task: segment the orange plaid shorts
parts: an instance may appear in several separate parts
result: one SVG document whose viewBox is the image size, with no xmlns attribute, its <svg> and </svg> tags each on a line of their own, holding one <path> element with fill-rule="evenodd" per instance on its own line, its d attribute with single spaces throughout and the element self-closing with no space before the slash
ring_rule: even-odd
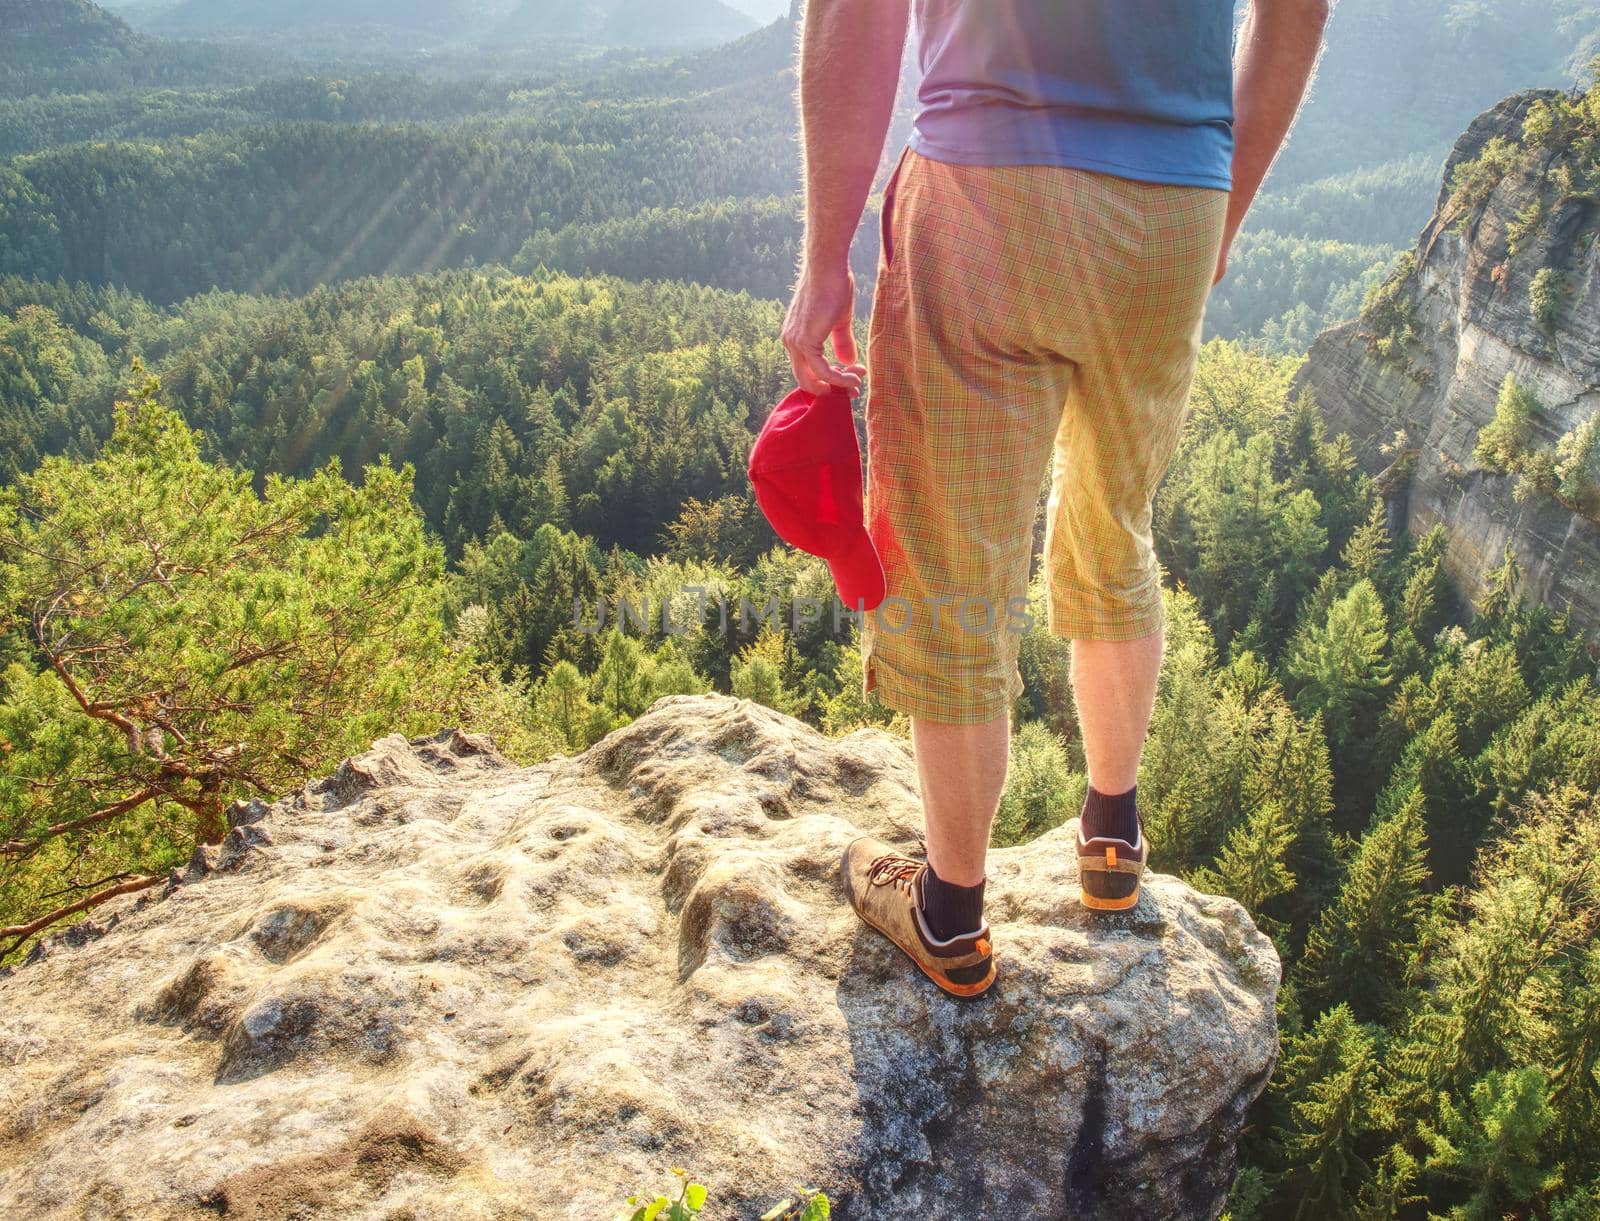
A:
<svg viewBox="0 0 1600 1221">
<path fill-rule="evenodd" d="M 886 568 L 887 599 L 861 622 L 865 689 L 895 709 L 934 721 L 971 724 L 1000 716 L 1023 689 L 1016 659 L 1024 628 L 1037 503 L 1047 466 L 1050 473 L 1042 556 L 1048 587 L 1048 630 L 1067 639 L 1121 640 L 1146 636 L 1163 626 L 1160 573 L 1151 535 L 1152 503 L 1186 418 L 1205 309 L 1220 248 L 1228 195 L 1219 189 L 1143 182 L 1075 168 L 1040 165 L 971 166 L 934 161 L 906 147 L 887 183 L 881 217 L 882 246 L 867 345 L 867 526 Z"/>
</svg>

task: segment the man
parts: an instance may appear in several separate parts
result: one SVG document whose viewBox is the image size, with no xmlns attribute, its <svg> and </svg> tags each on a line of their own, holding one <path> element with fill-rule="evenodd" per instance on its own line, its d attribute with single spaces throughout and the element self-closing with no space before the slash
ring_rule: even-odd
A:
<svg viewBox="0 0 1600 1221">
<path fill-rule="evenodd" d="M 838 386 L 855 395 L 868 369 L 866 523 L 884 564 L 889 596 L 863 623 L 865 687 L 910 717 L 926 824 L 925 862 L 868 837 L 849 845 L 842 864 L 851 904 L 950 994 L 977 996 L 996 978 L 983 902 L 986 848 L 1007 770 L 1010 706 L 1022 687 L 1015 662 L 1028 581 L 1038 479 L 1052 469 L 1042 564 L 1049 584 L 1048 630 L 1071 641 L 1073 686 L 1089 776 L 1078 841 L 1084 903 L 1108 911 L 1133 906 L 1147 855 L 1134 790 L 1163 653 L 1161 589 L 1150 529 L 1152 497 L 1173 453 L 1187 408 L 1207 293 L 1225 269 L 1228 249 L 1296 114 L 1322 45 L 1329 0 L 1252 0 L 1234 54 L 1233 0 L 809 0 L 801 39 L 800 74 L 806 213 L 803 265 L 782 334 L 799 385 L 817 394 Z M 856 362 L 849 249 L 883 152 L 912 5 L 922 79 L 912 134 L 885 186 L 882 243 L 866 366 Z"/>
</svg>

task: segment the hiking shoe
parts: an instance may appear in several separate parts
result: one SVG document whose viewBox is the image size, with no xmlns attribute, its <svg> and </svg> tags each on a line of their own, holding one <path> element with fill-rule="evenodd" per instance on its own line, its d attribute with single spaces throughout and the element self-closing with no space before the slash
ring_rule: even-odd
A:
<svg viewBox="0 0 1600 1221">
<path fill-rule="evenodd" d="M 928 862 L 899 853 L 889 844 L 865 835 L 850 842 L 843 854 L 841 866 L 847 898 L 860 918 L 887 936 L 939 987 L 954 996 L 969 998 L 982 994 L 993 982 L 996 974 L 987 920 L 975 931 L 943 940 L 932 937 L 922 910 L 922 889 Z"/>
<path fill-rule="evenodd" d="M 1138 903 L 1140 884 L 1148 856 L 1148 847 L 1140 828 L 1136 833 L 1136 843 L 1109 837 L 1084 838 L 1080 819 L 1077 837 L 1082 902 L 1086 908 L 1102 911 L 1121 911 L 1130 909 Z"/>
</svg>

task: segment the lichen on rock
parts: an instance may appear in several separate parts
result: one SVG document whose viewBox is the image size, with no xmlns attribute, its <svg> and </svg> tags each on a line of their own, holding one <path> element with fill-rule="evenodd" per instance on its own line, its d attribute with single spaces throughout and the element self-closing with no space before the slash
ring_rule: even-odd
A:
<svg viewBox="0 0 1600 1221">
<path fill-rule="evenodd" d="M 627 1193 L 682 1164 L 710 1188 L 710 1216 L 755 1217 L 802 1183 L 827 1190 L 840 1217 L 1216 1217 L 1227 1195 L 1242 1118 L 1275 1064 L 1278 957 L 1239 905 L 1154 874 L 1134 912 L 1097 917 L 1078 904 L 1071 823 L 989 858 L 989 911 L 1001 976 L 984 998 L 963 1003 L 940 992 L 845 905 L 837 861 L 847 840 L 864 831 L 911 847 L 921 822 L 907 746 L 877 729 L 833 739 L 747 700 L 670 696 L 581 756 L 517 770 L 472 736 L 381 740 L 334 776 L 251 816 L 260 838 L 228 868 L 192 870 L 159 899 L 123 903 L 107 932 L 78 946 L 57 939 L 0 985 L 0 1215 L 285 1216 L 289 1215 L 609 1218 Z"/>
</svg>

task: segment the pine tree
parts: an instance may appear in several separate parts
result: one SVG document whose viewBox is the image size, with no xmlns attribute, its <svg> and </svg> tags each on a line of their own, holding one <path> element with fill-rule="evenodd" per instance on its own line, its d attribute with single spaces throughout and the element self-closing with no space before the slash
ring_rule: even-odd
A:
<svg viewBox="0 0 1600 1221">
<path fill-rule="evenodd" d="M 596 700 L 616 725 L 625 724 L 644 711 L 649 693 L 644 649 L 637 639 L 619 630 L 607 632 L 600 665 L 592 680 Z"/>
<path fill-rule="evenodd" d="M 1518 1207 L 1541 1204 L 1561 1182 L 1560 1171 L 1548 1165 L 1541 1142 L 1556 1119 L 1547 1097 L 1547 1080 L 1544 1070 L 1536 1064 L 1523 1067 L 1487 1073 L 1472 1085 L 1469 1105 L 1462 1106 L 1450 1093 L 1440 1095 L 1437 1120 L 1419 1124 L 1419 1134 L 1429 1151 L 1423 1166 L 1426 1172 L 1473 1189 L 1453 1215 L 1464 1221 L 1498 1221 Z"/>
<path fill-rule="evenodd" d="M 1188 580 L 1223 638 L 1242 627 L 1260 610 L 1255 601 L 1265 574 L 1274 574 L 1282 607 L 1290 606 L 1312 582 L 1315 562 L 1327 545 L 1327 533 L 1319 518 L 1319 504 L 1310 489 L 1297 489 L 1273 475 L 1271 438 L 1261 432 L 1242 442 L 1232 430 L 1222 430 L 1195 446 L 1174 489 L 1181 489 L 1188 529 L 1176 542 L 1174 567 Z M 1269 617 L 1276 621 L 1280 606 Z"/>
<path fill-rule="evenodd" d="M 1223 1214 L 1225 1221 L 1268 1221 L 1271 1215 L 1269 1208 L 1271 1193 L 1264 1173 L 1259 1166 L 1248 1165 L 1241 1168 L 1236 1176 L 1229 1195 L 1227 1211 Z"/>
<path fill-rule="evenodd" d="M 1271 700 L 1262 700 L 1270 706 L 1270 726 L 1257 740 L 1255 766 L 1244 784 L 1243 801 L 1246 808 L 1273 801 L 1281 805 L 1294 837 L 1284 860 L 1297 881 L 1295 889 L 1296 921 L 1301 928 L 1307 915 L 1321 904 L 1336 872 L 1330 817 L 1334 807 L 1332 771 L 1320 714 L 1304 720 L 1294 715 L 1273 683 Z"/>
<path fill-rule="evenodd" d="M 1600 1179 L 1562 1193 L 1560 1197 L 1551 1201 L 1549 1221 L 1593 1221 L 1600 1213 Z"/>
<path fill-rule="evenodd" d="M 1410 569 L 1398 599 L 1395 627 L 1391 640 L 1391 665 L 1394 676 L 1400 680 L 1423 669 L 1427 662 L 1429 645 L 1444 623 L 1443 609 L 1451 596 L 1440 558 L 1436 556 Z"/>
<path fill-rule="evenodd" d="M 1588 792 L 1600 789 L 1600 699 L 1591 678 L 1585 677 L 1545 694 L 1528 707 L 1516 720 L 1498 732 L 1483 753 L 1493 811 L 1502 813 L 1531 792 L 1565 780 Z"/>
<path fill-rule="evenodd" d="M 1587 948 L 1600 919 L 1600 826 L 1587 796 L 1567 787 L 1548 795 L 1535 795 L 1520 806 L 1510 832 L 1483 851 L 1474 888 L 1464 894 L 1466 921 L 1445 926 L 1423 955 L 1427 985 L 1419 993 L 1397 1064 L 1416 1087 L 1413 1098 L 1443 1091 L 1464 1092 L 1483 1072 L 1546 1059 L 1552 1035 L 1553 1010 L 1565 997 L 1561 982 L 1565 962 Z"/>
<path fill-rule="evenodd" d="M 547 523 L 559 528 L 565 528 L 569 520 L 568 497 L 564 476 L 558 454 L 551 454 L 546 460 L 542 473 L 537 480 L 530 481 L 530 502 L 527 509 L 528 522 L 535 529 Z"/>
<path fill-rule="evenodd" d="M 1414 1191 L 1420 1172 L 1416 1159 L 1401 1145 L 1393 1145 L 1383 1155 L 1372 1177 L 1362 1185 L 1351 1221 L 1396 1221 L 1410 1214 L 1411 1207 L 1424 1199 Z"/>
<path fill-rule="evenodd" d="M 1355 530 L 1341 553 L 1340 563 L 1353 579 L 1366 578 L 1379 592 L 1389 588 L 1392 545 L 1385 519 L 1385 507 L 1380 501 L 1375 503 L 1366 521 Z"/>
<path fill-rule="evenodd" d="M 735 696 L 752 700 L 793 716 L 801 716 L 811 699 L 790 689 L 783 680 L 787 652 L 785 636 L 769 625 L 764 627 L 755 640 L 735 659 L 731 671 L 731 691 Z"/>
<path fill-rule="evenodd" d="M 1169 597 L 1167 644 L 1157 698 L 1141 763 L 1139 797 L 1145 832 L 1169 871 L 1182 872 L 1201 863 L 1207 855 L 1206 839 L 1217 834 L 1209 805 L 1211 761 L 1208 746 L 1215 732 L 1218 679 L 1214 671 L 1215 645 L 1194 597 L 1183 592 Z"/>
<path fill-rule="evenodd" d="M 259 495 L 251 473 L 202 459 L 199 436 L 159 400 L 159 383 L 134 366 L 141 385 L 118 407 L 114 435 L 91 463 L 52 457 L 0 493 L 0 638 L 27 639 L 26 664 L 12 664 L 0 677 L 0 961 L 48 925 L 121 894 L 157 885 L 200 844 L 218 844 L 228 831 L 226 811 L 234 798 L 290 790 L 386 732 L 417 732 L 469 713 L 479 682 L 444 630 L 444 556 L 413 506 L 411 472 L 377 464 L 354 488 L 331 462 L 306 481 L 272 475 Z"/>
<path fill-rule="evenodd" d="M 1521 601 L 1517 588 L 1521 573 L 1520 565 L 1516 561 L 1511 541 L 1507 539 L 1503 549 L 1501 564 L 1486 574 L 1484 590 L 1474 603 L 1474 610 L 1493 628 L 1510 619 L 1519 608 Z"/>
<path fill-rule="evenodd" d="M 1600 1149 L 1596 1148 L 1595 1135 L 1600 1129 L 1600 946 L 1591 945 L 1567 968 L 1559 1002 L 1552 1006 L 1553 1035 L 1547 1057 L 1550 1075 L 1549 1099 L 1557 1114 L 1557 1131 L 1569 1170 L 1583 1170 L 1585 1178 L 1600 1169 Z"/>
<path fill-rule="evenodd" d="M 1194 881 L 1200 888 L 1232 896 L 1261 921 L 1263 904 L 1294 889 L 1295 878 L 1285 861 L 1295 837 L 1294 829 L 1281 803 L 1270 801 L 1256 804 L 1228 836 L 1214 866 L 1197 872 Z"/>
<path fill-rule="evenodd" d="M 1203 768 L 1206 779 L 1207 804 L 1216 816 L 1216 837 L 1221 837 L 1253 805 L 1252 781 L 1260 770 L 1262 745 L 1276 714 L 1287 711 L 1287 704 L 1275 686 L 1265 693 L 1252 693 L 1229 680 L 1239 674 L 1231 667 L 1218 674 L 1217 695 L 1212 708 L 1211 731 L 1201 747 Z"/>
<path fill-rule="evenodd" d="M 858 630 L 852 629 L 851 640 L 839 651 L 834 673 L 838 693 L 822 698 L 822 725 L 825 732 L 835 735 L 847 733 L 864 726 L 877 726 L 905 736 L 909 734 L 909 722 L 905 715 L 889 708 L 864 690 L 864 667 Z"/>
<path fill-rule="evenodd" d="M 1474 457 L 1483 465 L 1502 472 L 1513 472 L 1518 469 L 1527 451 L 1535 420 L 1540 409 L 1537 399 L 1520 385 L 1513 374 L 1508 372 L 1501 386 L 1492 420 L 1480 430 L 1474 449 Z"/>
<path fill-rule="evenodd" d="M 1596 481 L 1596 465 L 1600 460 L 1600 411 L 1587 417 L 1573 430 L 1562 437 L 1558 443 L 1556 455 L 1556 474 L 1558 481 L 1558 495 L 1563 502 L 1580 512 L 1593 516 L 1600 510 L 1600 487 Z"/>
<path fill-rule="evenodd" d="M 1289 1125 L 1277 1134 L 1284 1165 L 1274 1184 L 1276 1197 L 1286 1205 L 1281 1215 L 1314 1221 L 1347 1215 L 1370 1168 L 1359 1151 L 1364 1138 L 1377 1128 L 1376 1107 L 1377 1050 L 1374 1035 L 1358 1023 L 1348 1008 L 1340 1005 L 1324 1014 L 1308 1032 L 1287 1042 L 1280 1088 L 1289 1101 Z"/>
<path fill-rule="evenodd" d="M 570 750 L 583 750 L 610 727 L 603 710 L 589 699 L 589 684 L 571 662 L 563 660 L 553 665 L 534 687 L 532 702 L 538 722 L 558 735 Z"/>
<path fill-rule="evenodd" d="M 583 671 L 591 670 L 599 661 L 599 632 L 602 614 L 615 612 L 615 602 L 608 609 L 601 595 L 601 579 L 594 560 L 592 542 L 548 524 L 537 529 L 525 547 L 519 568 L 533 570 L 515 607 L 505 616 L 518 641 L 514 659 L 539 674 L 547 664 L 566 654 Z M 560 651 L 552 656 L 552 648 L 559 636 L 562 641 Z"/>
<path fill-rule="evenodd" d="M 1300 394 L 1282 411 L 1273 418 L 1271 427 L 1274 438 L 1278 468 L 1285 473 L 1308 473 L 1317 461 L 1322 447 L 1326 442 L 1326 422 L 1313 394 L 1308 391 Z"/>
<path fill-rule="evenodd" d="M 646 658 L 644 685 L 646 692 L 642 702 L 647 708 L 662 696 L 700 694 L 709 691 L 711 686 L 707 679 L 695 670 L 691 662 L 680 653 L 675 640 L 669 639 L 662 642 L 654 652 Z"/>
<path fill-rule="evenodd" d="M 1488 641 L 1475 641 L 1463 654 L 1461 664 L 1455 668 L 1443 700 L 1454 712 L 1460 731 L 1460 749 L 1465 756 L 1474 757 L 1487 745 L 1493 733 L 1516 719 L 1529 703 L 1530 694 L 1514 647 L 1510 643 L 1494 644 Z"/>
<path fill-rule="evenodd" d="M 1407 580 L 1400 599 L 1399 616 L 1402 625 L 1413 632 L 1420 642 L 1428 642 L 1443 624 L 1441 610 L 1442 594 L 1447 588 L 1442 572 L 1442 561 L 1438 556 L 1415 568 Z"/>
<path fill-rule="evenodd" d="M 1356 581 L 1347 593 L 1332 604 L 1324 623 L 1300 635 L 1288 663 L 1289 673 L 1304 685 L 1296 701 L 1306 715 L 1319 710 L 1324 714 L 1330 738 L 1337 748 L 1350 742 L 1362 718 L 1373 708 L 1380 692 L 1390 682 L 1390 671 L 1385 656 L 1388 640 L 1387 623 L 1374 585 L 1364 578 Z"/>
<path fill-rule="evenodd" d="M 1024 682 L 1024 693 L 1015 719 L 1040 719 L 1065 741 L 1075 741 L 1079 734 L 1071 685 L 1071 642 L 1051 633 L 1048 626 L 1048 599 L 1045 568 L 1041 565 L 1028 588 L 1028 612 L 1031 619 L 1018 645 L 1018 668 Z"/>
<path fill-rule="evenodd" d="M 1425 910 L 1424 886 L 1428 875 L 1421 789 L 1414 786 L 1397 811 L 1376 824 L 1361 840 L 1334 903 L 1324 910 L 1308 939 L 1298 970 L 1305 998 L 1318 1008 L 1341 1001 L 1361 1020 L 1378 1021 L 1391 1017 L 1404 1000 L 1404 967 L 1415 946 L 1418 925 Z"/>
<path fill-rule="evenodd" d="M 1377 803 L 1378 817 L 1388 817 L 1415 794 L 1420 792 L 1429 851 L 1428 866 L 1436 880 L 1446 885 L 1467 881 L 1474 854 L 1487 817 L 1487 807 L 1478 794 L 1471 768 L 1459 751 L 1459 732 L 1453 712 L 1447 711 L 1433 718 L 1409 741 Z"/>
</svg>

